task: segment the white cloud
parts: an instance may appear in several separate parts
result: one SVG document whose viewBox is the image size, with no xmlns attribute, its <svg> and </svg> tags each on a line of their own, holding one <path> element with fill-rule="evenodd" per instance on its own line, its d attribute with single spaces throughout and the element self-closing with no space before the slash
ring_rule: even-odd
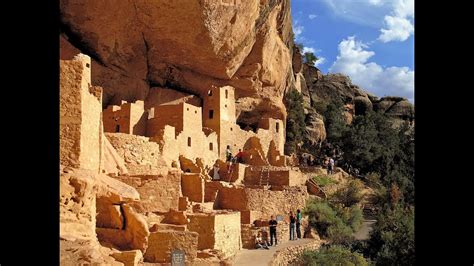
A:
<svg viewBox="0 0 474 266">
<path fill-rule="evenodd" d="M 303 49 L 302 53 L 305 54 L 303 53 L 309 52 L 314 54 L 316 52 L 314 48 L 310 47 L 303 47 Z"/>
<path fill-rule="evenodd" d="M 321 1 L 332 11 L 332 14 L 345 20 L 358 24 L 368 26 L 375 28 L 379 28 L 383 26 L 384 16 L 388 14 L 393 10 L 393 6 L 392 2 L 396 0 L 356 0 L 358 1 L 350 0 L 325 0 Z"/>
<path fill-rule="evenodd" d="M 414 26 L 412 20 L 414 17 L 414 0 L 396 0 L 393 4 L 393 15 L 388 15 L 384 17 L 385 24 L 385 28 L 380 29 L 381 33 L 378 39 L 384 43 L 392 41 L 404 41 L 408 39 L 414 32 Z"/>
<path fill-rule="evenodd" d="M 318 16 L 314 14 L 310 14 L 309 16 L 308 14 L 308 18 L 311 20 L 315 19 L 315 18 Z"/>
<path fill-rule="evenodd" d="M 323 57 L 319 56 L 317 61 L 315 62 L 315 66 L 317 67 L 325 63 L 326 61 L 327 60 Z"/>
<path fill-rule="evenodd" d="M 414 27 L 408 19 L 399 17 L 386 16 L 385 19 L 388 29 L 380 29 L 381 33 L 378 39 L 385 43 L 391 41 L 404 41 L 409 38 L 414 31 Z"/>
<path fill-rule="evenodd" d="M 385 68 L 373 62 L 367 62 L 376 53 L 364 49 L 368 46 L 358 41 L 352 36 L 340 42 L 338 47 L 339 53 L 336 60 L 328 70 L 333 73 L 342 73 L 349 76 L 353 82 L 370 92 L 378 96 L 385 96 L 385 95 L 406 97 L 407 98 L 413 100 L 414 96 L 414 71 L 406 67 L 389 67 Z"/>
<path fill-rule="evenodd" d="M 295 38 L 298 40 L 298 39 L 303 31 L 304 30 L 304 26 L 300 25 L 298 21 L 299 20 L 295 20 L 295 22 L 293 26 L 293 30 Z"/>
<path fill-rule="evenodd" d="M 323 57 L 316 54 L 321 52 L 321 50 L 320 49 L 316 49 L 312 47 L 303 47 L 302 55 L 303 54 L 307 52 L 313 53 L 318 59 L 315 63 L 315 66 L 319 66 L 325 63 L 326 61 L 327 60 Z"/>
<path fill-rule="evenodd" d="M 377 5 L 376 6 L 381 4 L 383 2 L 380 0 L 369 0 L 369 3 L 373 5 Z"/>
</svg>

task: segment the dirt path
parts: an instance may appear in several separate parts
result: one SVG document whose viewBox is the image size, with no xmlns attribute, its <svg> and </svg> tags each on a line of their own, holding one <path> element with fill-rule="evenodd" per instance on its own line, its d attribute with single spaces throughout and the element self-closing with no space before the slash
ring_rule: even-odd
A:
<svg viewBox="0 0 474 266">
<path fill-rule="evenodd" d="M 377 220 L 364 220 L 362 225 L 360 229 L 355 233 L 354 234 L 355 239 L 360 240 L 365 240 L 369 238 L 369 235 L 373 225 L 376 221 Z"/>
<path fill-rule="evenodd" d="M 314 241 L 313 239 L 300 239 L 302 240 L 288 241 L 275 247 L 270 247 L 270 250 L 260 249 L 242 249 L 237 255 L 232 265 L 268 265 L 276 251 L 286 248 L 286 247 L 302 245 Z"/>
</svg>

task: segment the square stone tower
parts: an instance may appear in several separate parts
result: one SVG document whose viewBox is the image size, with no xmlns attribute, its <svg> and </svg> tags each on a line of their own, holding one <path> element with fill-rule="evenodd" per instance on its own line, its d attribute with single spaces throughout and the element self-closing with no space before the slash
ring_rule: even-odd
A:
<svg viewBox="0 0 474 266">
<path fill-rule="evenodd" d="M 237 136 L 236 132 L 240 129 L 236 122 L 235 90 L 232 86 L 225 86 L 223 87 L 214 87 L 209 90 L 203 102 L 203 126 L 209 128 L 210 128 L 216 132 L 218 136 L 218 149 L 220 158 L 224 158 L 226 146 L 234 142 L 233 139 Z"/>
<path fill-rule="evenodd" d="M 71 60 L 60 60 L 60 163 L 65 166 L 99 171 L 102 153 L 102 122 L 101 118 L 102 104 L 102 87 L 91 86 L 91 62 L 90 57 L 83 54 L 78 54 Z"/>
</svg>

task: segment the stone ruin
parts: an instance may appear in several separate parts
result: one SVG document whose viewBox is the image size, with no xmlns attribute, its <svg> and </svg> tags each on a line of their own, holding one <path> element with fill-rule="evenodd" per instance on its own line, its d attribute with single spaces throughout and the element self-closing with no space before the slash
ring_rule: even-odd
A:
<svg viewBox="0 0 474 266">
<path fill-rule="evenodd" d="M 145 101 L 125 102 L 102 109 L 102 88 L 91 84 L 91 59 L 86 55 L 78 54 L 72 60 L 60 60 L 60 240 L 62 265 L 91 264 L 136 265 L 147 263 L 170 263 L 173 250 L 184 250 L 186 263 L 209 265 L 231 260 L 243 248 L 253 248 L 255 232 L 267 227 L 270 215 L 286 217 L 278 227 L 279 242 L 288 241 L 288 212 L 303 208 L 313 189 L 314 183 L 307 187 L 308 175 L 300 171 L 283 152 L 285 140 L 285 123 L 281 120 L 262 116 L 255 130 L 243 129 L 236 123 L 235 91 L 232 86 L 210 87 L 206 97 L 202 98 L 165 88 L 152 92 Z M 225 150 L 228 145 L 234 154 L 241 148 L 244 152 L 243 163 L 234 163 L 230 169 L 225 159 Z M 213 180 L 213 165 L 219 169 L 219 180 Z"/>
</svg>

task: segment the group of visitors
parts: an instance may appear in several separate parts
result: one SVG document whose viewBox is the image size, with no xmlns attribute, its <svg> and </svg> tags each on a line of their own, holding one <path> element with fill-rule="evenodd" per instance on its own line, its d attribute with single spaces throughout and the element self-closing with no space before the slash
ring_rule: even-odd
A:
<svg viewBox="0 0 474 266">
<path fill-rule="evenodd" d="M 335 162 L 333 158 L 332 157 L 328 157 L 325 161 L 325 164 L 327 168 L 327 174 L 330 175 L 334 173 L 334 168 Z"/>
<path fill-rule="evenodd" d="M 243 158 L 245 154 L 240 148 L 238 152 L 235 156 L 232 156 L 232 151 L 231 153 L 230 145 L 227 145 L 226 152 L 227 173 L 228 177 L 231 173 L 233 164 L 238 163 L 243 163 Z M 220 176 L 219 171 L 220 170 L 218 162 L 216 161 L 213 167 L 213 180 L 220 180 Z"/>
<path fill-rule="evenodd" d="M 232 156 L 232 152 L 230 148 L 230 145 L 227 145 L 226 152 L 226 162 L 235 163 L 243 163 L 243 159 L 244 153 L 240 148 L 235 156 Z"/>
<path fill-rule="evenodd" d="M 278 221 L 277 221 L 272 214 L 268 223 L 269 224 L 270 240 L 269 242 L 267 233 L 264 228 L 258 231 L 255 237 L 255 244 L 257 249 L 269 249 L 269 247 L 274 245 L 274 243 L 276 247 L 278 245 L 277 230 Z M 299 208 L 294 216 L 293 210 L 289 214 L 289 241 L 300 239 L 302 238 L 301 233 L 301 226 L 302 214 Z"/>
</svg>

